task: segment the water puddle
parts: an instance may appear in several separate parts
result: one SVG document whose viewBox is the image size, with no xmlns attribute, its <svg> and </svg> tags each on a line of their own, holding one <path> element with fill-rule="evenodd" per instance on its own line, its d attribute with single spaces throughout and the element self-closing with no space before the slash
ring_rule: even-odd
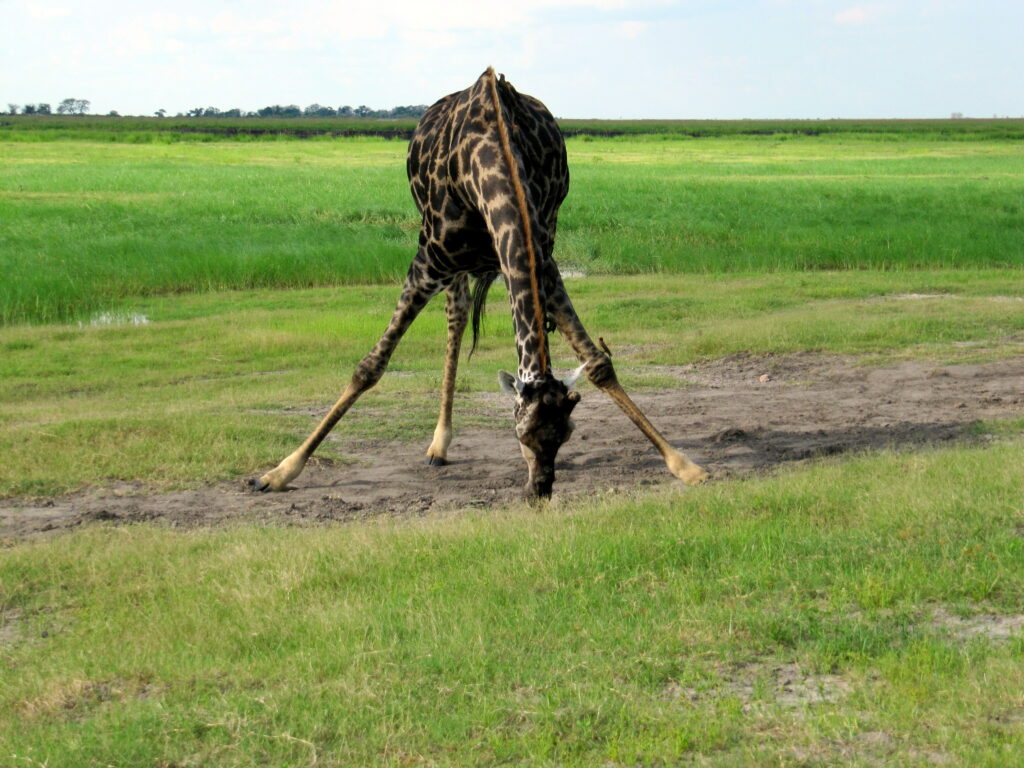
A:
<svg viewBox="0 0 1024 768">
<path fill-rule="evenodd" d="M 150 321 L 147 315 L 139 313 L 121 312 L 113 312 L 105 311 L 94 314 L 88 321 L 78 321 L 78 327 L 105 327 L 126 325 L 141 326 L 148 325 Z"/>
</svg>

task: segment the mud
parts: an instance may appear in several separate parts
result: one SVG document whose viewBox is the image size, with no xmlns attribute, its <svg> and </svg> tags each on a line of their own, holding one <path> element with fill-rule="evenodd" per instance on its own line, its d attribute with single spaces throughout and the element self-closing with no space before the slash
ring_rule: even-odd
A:
<svg viewBox="0 0 1024 768">
<path fill-rule="evenodd" d="M 912 361 L 884 367 L 863 367 L 850 359 L 804 354 L 774 357 L 735 356 L 718 361 L 660 369 L 656 372 L 677 379 L 677 388 L 635 394 L 635 400 L 670 441 L 720 481 L 818 457 L 889 446 L 922 446 L 985 438 L 973 426 L 977 421 L 1024 417 L 1024 357 L 978 365 L 943 366 Z M 154 520 L 173 527 L 211 526 L 237 522 L 282 525 L 303 525 L 386 516 L 416 516 L 475 506 L 501 505 L 520 498 L 526 472 L 511 426 L 510 401 L 496 393 L 470 395 L 474 409 L 508 419 L 508 428 L 459 430 L 456 402 L 456 431 L 446 467 L 427 467 L 423 457 L 431 435 L 407 442 L 367 442 L 346 439 L 343 421 L 331 437 L 353 462 L 337 463 L 315 459 L 295 482 L 296 490 L 277 494 L 255 494 L 245 489 L 243 480 L 193 490 L 157 493 L 137 485 L 97 488 L 47 500 L 0 500 L 0 538 L 13 538 L 67 530 L 94 523 L 119 524 Z M 578 430 L 560 452 L 554 495 L 564 498 L 677 483 L 666 471 L 659 455 L 611 401 L 589 387 L 574 414 Z"/>
</svg>

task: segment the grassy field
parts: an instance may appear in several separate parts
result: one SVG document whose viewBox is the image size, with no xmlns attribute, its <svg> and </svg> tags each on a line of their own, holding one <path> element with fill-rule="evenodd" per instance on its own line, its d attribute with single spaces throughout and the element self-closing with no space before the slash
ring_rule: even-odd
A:
<svg viewBox="0 0 1024 768">
<path fill-rule="evenodd" d="M 311 426 L 301 409 L 325 409 L 385 327 L 398 294 L 395 285 L 327 289 L 232 292 L 135 300 L 130 312 L 80 326 L 13 326 L 0 331 L 0 495 L 48 494 L 119 481 L 142 481 L 155 487 L 180 487 L 240 476 L 276 463 Z M 655 367 L 744 352 L 785 353 L 807 350 L 888 358 L 900 357 L 956 361 L 989 359 L 1016 353 L 1024 319 L 1021 303 L 1002 299 L 1020 292 L 1020 274 L 1014 270 L 780 273 L 765 275 L 696 275 L 573 279 L 568 287 L 585 323 L 613 346 L 625 382 L 632 387 L 665 386 Z M 349 436 L 426 439 L 432 429 L 445 340 L 444 300 L 437 300 L 417 320 L 392 361 L 389 375 L 340 427 Z M 472 360 L 460 366 L 460 392 L 494 391 L 497 369 L 516 367 L 509 314 L 496 286 L 482 342 Z M 567 372 L 576 361 L 563 341 L 552 347 L 555 364 Z M 909 293 L 936 295 L 933 299 L 910 302 L 879 302 L 878 296 Z M 458 425 L 479 424 L 482 417 L 460 401 Z M 322 454 L 340 458 L 327 444 Z"/>
<path fill-rule="evenodd" d="M 93 313 L 121 309 L 130 297 L 256 287 L 287 287 L 399 281 L 414 251 L 418 222 L 404 176 L 404 142 L 366 138 L 322 141 L 236 142 L 142 145 L 120 142 L 60 141 L 37 143 L 0 141 L 0 271 L 0 323 L 87 321 Z M 568 141 L 574 187 L 562 211 L 556 255 L 562 266 L 591 274 L 694 273 L 875 268 L 880 269 L 1020 267 L 1024 260 L 1024 145 L 1015 141 L 918 138 L 887 142 L 867 133 L 816 136 L 749 136 L 696 140 L 683 137 L 575 138 Z"/>
<path fill-rule="evenodd" d="M 0 649 L 0 748 L 8 764 L 59 766 L 451 765 L 652 766 L 696 763 L 715 766 L 786 765 L 1014 766 L 1024 753 L 1024 640 L 1006 632 L 1024 609 L 1020 436 L 992 447 L 864 456 L 683 494 L 589 500 L 585 505 L 478 512 L 443 519 L 305 530 L 243 528 L 185 533 L 145 526 L 105 529 L 20 544 L 0 557 L 3 619 Z"/>
<path fill-rule="evenodd" d="M 695 489 L 609 495 L 536 507 L 457 511 L 445 517 L 306 529 L 246 526 L 186 532 L 142 524 L 6 542 L 0 550 L 0 764 L 24 766 L 673 765 L 1024 765 L 1024 464 L 1024 421 L 984 425 L 986 445 L 862 453 Z M 326 406 L 388 321 L 417 227 L 404 179 L 401 142 L 365 139 L 155 143 L 0 140 L 0 458 L 0 497 L 52 494 L 125 481 L 154 489 L 207 485 L 273 465 L 309 427 L 304 410 Z M 666 387 L 657 367 L 729 355 L 815 351 L 858 356 L 865 363 L 896 360 L 979 361 L 1020 354 L 1024 149 L 990 135 L 963 140 L 922 133 L 909 139 L 867 135 L 577 138 L 569 140 L 574 186 L 560 222 L 558 259 L 588 276 L 568 284 L 586 326 L 608 339 L 629 388 Z M 338 427 L 348 436 L 429 440 L 443 348 L 443 306 L 435 301 L 408 333 L 384 379 Z M 496 287 L 480 349 L 460 370 L 459 392 L 492 391 L 497 369 L 515 367 L 508 316 Z M 487 422 L 461 399 L 456 427 Z M 552 356 L 565 369 L 572 357 L 560 342 Z M 911 302 L 878 300 L 907 293 L 928 296 Z"/>
</svg>

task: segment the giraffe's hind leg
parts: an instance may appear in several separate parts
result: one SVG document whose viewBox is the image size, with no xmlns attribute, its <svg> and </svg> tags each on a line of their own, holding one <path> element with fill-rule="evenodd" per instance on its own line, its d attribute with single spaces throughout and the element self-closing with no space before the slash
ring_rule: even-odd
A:
<svg viewBox="0 0 1024 768">
<path fill-rule="evenodd" d="M 469 315 L 470 300 L 467 275 L 463 274 L 456 278 L 446 292 L 446 308 L 448 329 L 447 348 L 443 378 L 441 388 L 441 400 L 439 418 L 433 434 L 433 439 L 426 453 L 428 464 L 435 466 L 448 464 L 447 453 L 452 437 L 452 417 L 453 401 L 460 350 L 463 336 L 467 326 Z"/>
<path fill-rule="evenodd" d="M 581 363 L 586 364 L 586 371 L 589 381 L 613 399 L 620 408 L 660 452 L 671 474 L 689 485 L 699 484 L 708 478 L 707 472 L 669 444 L 631 399 L 619 383 L 608 354 L 597 347 L 589 336 L 575 312 L 554 262 L 549 260 L 546 274 L 548 314 L 571 346 Z"/>
<path fill-rule="evenodd" d="M 337 402 L 300 447 L 281 462 L 277 467 L 251 483 L 252 489 L 260 491 L 282 491 L 288 489 L 288 484 L 300 474 L 312 453 L 362 393 L 374 386 L 383 375 L 392 354 L 403 334 L 432 296 L 440 290 L 440 285 L 423 277 L 414 260 L 396 308 L 386 330 L 372 351 L 358 364 L 350 382 Z"/>
</svg>

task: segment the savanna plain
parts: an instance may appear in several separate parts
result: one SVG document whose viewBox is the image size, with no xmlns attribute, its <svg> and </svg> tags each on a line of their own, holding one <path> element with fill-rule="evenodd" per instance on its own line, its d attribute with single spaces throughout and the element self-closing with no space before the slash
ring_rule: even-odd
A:
<svg viewBox="0 0 1024 768">
<path fill-rule="evenodd" d="M 705 765 L 1024 766 L 1024 125 L 1019 121 L 839 124 L 616 127 L 615 137 L 584 133 L 567 139 L 573 187 L 560 215 L 556 255 L 583 323 L 610 346 L 621 379 L 671 440 L 713 473 L 704 487 L 678 487 L 636 430 L 587 385 L 551 502 L 538 505 L 515 499 L 525 474 L 495 373 L 516 365 L 503 286 L 494 285 L 478 351 L 461 361 L 450 468 L 422 465 L 436 413 L 444 340 L 444 303 L 435 299 L 408 333 L 384 378 L 339 425 L 293 493 L 248 495 L 242 481 L 275 465 L 314 425 L 388 322 L 419 228 L 404 176 L 404 141 L 379 137 L 156 130 L 158 122 L 66 121 L 0 125 L 0 763 L 21 766 Z M 576 364 L 566 344 L 552 343 L 559 371 Z"/>
</svg>

